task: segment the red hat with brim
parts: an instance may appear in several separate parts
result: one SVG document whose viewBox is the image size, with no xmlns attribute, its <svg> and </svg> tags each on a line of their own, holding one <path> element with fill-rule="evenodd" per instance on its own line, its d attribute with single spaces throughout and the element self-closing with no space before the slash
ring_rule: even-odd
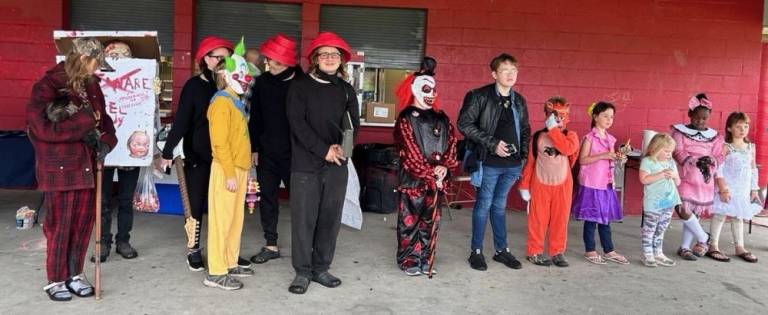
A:
<svg viewBox="0 0 768 315">
<path fill-rule="evenodd" d="M 203 57 L 212 51 L 218 48 L 226 48 L 233 52 L 234 47 L 231 42 L 219 37 L 213 36 L 208 36 L 201 41 L 195 56 L 195 63 L 199 64 Z"/>
<path fill-rule="evenodd" d="M 311 42 L 308 51 L 307 58 L 311 64 L 311 54 L 318 48 L 325 46 L 329 46 L 334 47 L 340 50 L 344 57 L 345 62 L 351 60 L 351 50 L 347 42 L 336 34 L 332 32 L 320 32 L 316 38 Z"/>
<path fill-rule="evenodd" d="M 268 58 L 289 66 L 294 66 L 296 63 L 296 42 L 290 38 L 282 34 L 278 34 L 275 36 L 270 38 L 261 45 L 260 49 L 260 53 Z"/>
</svg>

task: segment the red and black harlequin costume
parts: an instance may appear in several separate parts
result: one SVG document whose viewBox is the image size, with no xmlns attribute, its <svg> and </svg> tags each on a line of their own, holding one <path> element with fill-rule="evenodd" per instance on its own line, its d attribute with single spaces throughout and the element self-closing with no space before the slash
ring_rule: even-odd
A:
<svg viewBox="0 0 768 315">
<path fill-rule="evenodd" d="M 395 126 L 394 137 L 398 148 L 401 163 L 399 177 L 400 202 L 399 206 L 397 232 L 398 239 L 397 264 L 403 271 L 416 266 L 425 273 L 429 267 L 430 243 L 432 239 L 433 225 L 438 224 L 440 217 L 439 211 L 433 218 L 433 212 L 438 211 L 439 197 L 436 192 L 443 194 L 447 186 L 436 178 L 435 167 L 442 166 L 449 170 L 457 166 L 456 155 L 456 139 L 453 128 L 448 117 L 444 112 L 433 107 L 434 101 L 434 80 L 431 70 L 422 70 L 422 72 L 410 75 L 400 85 L 397 92 L 401 111 Z M 434 59 L 429 58 L 432 63 L 434 68 Z"/>
<path fill-rule="evenodd" d="M 548 259 L 542 256 L 544 251 L 544 240 L 548 229 L 549 233 L 549 255 L 553 256 L 565 253 L 567 238 L 567 229 L 571 206 L 573 185 L 573 180 L 571 169 L 577 160 L 579 149 L 579 138 L 575 132 L 565 129 L 568 121 L 569 106 L 563 98 L 554 97 L 545 104 L 545 114 L 549 117 L 546 128 L 535 133 L 531 142 L 527 162 L 524 168 L 520 185 L 521 194 L 524 200 L 529 201 L 527 253 L 529 260 L 534 259 L 536 264 L 549 264 Z"/>
</svg>

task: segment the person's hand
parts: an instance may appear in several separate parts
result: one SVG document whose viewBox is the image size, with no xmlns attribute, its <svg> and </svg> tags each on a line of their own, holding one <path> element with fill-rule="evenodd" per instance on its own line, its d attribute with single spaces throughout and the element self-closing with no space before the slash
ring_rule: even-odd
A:
<svg viewBox="0 0 768 315">
<path fill-rule="evenodd" d="M 161 158 L 159 165 L 159 169 L 160 171 L 164 171 L 171 167 L 171 166 L 173 162 L 172 160 L 168 159 Z"/>
<path fill-rule="evenodd" d="M 612 151 L 608 151 L 608 152 L 603 153 L 603 159 L 612 160 L 617 160 L 618 158 L 618 156 L 616 152 Z"/>
<path fill-rule="evenodd" d="M 759 191 L 755 190 L 753 191 L 751 191 L 750 198 L 751 201 L 754 202 L 759 203 L 761 200 Z"/>
<path fill-rule="evenodd" d="M 500 157 L 507 157 L 511 155 L 507 150 L 507 146 L 508 144 L 502 140 L 499 140 L 495 150 L 495 154 Z"/>
<path fill-rule="evenodd" d="M 531 198 L 531 195 L 529 190 L 524 189 L 520 189 L 520 195 L 521 197 L 524 201 L 529 202 Z"/>
<path fill-rule="evenodd" d="M 254 152 L 253 154 L 252 152 L 252 165 L 254 166 L 258 166 L 258 152 Z"/>
<path fill-rule="evenodd" d="M 722 202 L 727 203 L 731 200 L 731 195 L 729 191 L 728 189 L 719 191 L 719 197 Z"/>
<path fill-rule="evenodd" d="M 98 148 L 96 152 L 96 157 L 98 161 L 104 162 L 104 161 L 106 157 L 111 151 L 111 150 L 110 146 L 103 142 L 99 141 Z"/>
<path fill-rule="evenodd" d="M 445 178 L 447 176 L 447 172 L 448 172 L 447 168 L 443 166 L 436 166 L 434 170 L 434 174 L 437 176 L 437 180 L 438 182 L 442 182 Z"/>
<path fill-rule="evenodd" d="M 343 154 L 343 150 L 340 145 L 336 144 L 330 146 L 325 158 L 326 161 L 340 166 L 343 164 L 340 162 L 346 159 Z"/>
<path fill-rule="evenodd" d="M 674 172 L 670 169 L 666 169 L 661 172 L 661 173 L 664 179 L 672 179 L 674 175 Z"/>
<path fill-rule="evenodd" d="M 225 187 L 228 191 L 232 192 L 236 192 L 238 187 L 238 186 L 236 178 L 227 178 L 225 182 Z"/>
<path fill-rule="evenodd" d="M 704 156 L 700 158 L 699 159 L 699 160 L 713 167 L 714 163 L 713 159 L 709 156 Z"/>
<path fill-rule="evenodd" d="M 549 130 L 559 126 L 560 124 L 555 116 L 554 112 L 553 114 L 550 115 L 545 122 L 546 128 Z"/>
</svg>

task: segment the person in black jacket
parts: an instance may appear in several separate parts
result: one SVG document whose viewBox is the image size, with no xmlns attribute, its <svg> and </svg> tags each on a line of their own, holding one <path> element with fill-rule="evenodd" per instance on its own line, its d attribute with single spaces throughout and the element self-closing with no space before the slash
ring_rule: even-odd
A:
<svg viewBox="0 0 768 315">
<path fill-rule="evenodd" d="M 348 112 L 356 131 L 359 124 L 358 102 L 351 85 L 345 81 L 345 63 L 351 58 L 351 51 L 348 44 L 334 33 L 322 32 L 311 42 L 309 52 L 310 69 L 308 76 L 295 79 L 288 92 L 287 112 L 291 133 L 291 195 L 292 263 L 297 275 L 289 287 L 289 291 L 296 294 L 305 294 L 311 280 L 330 288 L 340 286 L 342 281 L 328 272 L 333 258 L 340 225 L 348 175 L 346 156 L 352 152 L 344 152 L 341 145 L 343 137 L 342 126 Z"/>
<path fill-rule="evenodd" d="M 251 90 L 250 102 L 251 106 L 249 126 L 253 165 L 257 166 L 257 178 L 260 185 L 260 198 L 259 211 L 266 244 L 259 253 L 251 257 L 251 262 L 259 264 L 280 257 L 277 228 L 279 212 L 279 189 L 281 181 L 290 188 L 290 167 L 291 159 L 289 123 L 286 113 L 286 99 L 289 88 L 295 79 L 304 75 L 300 67 L 296 66 L 296 42 L 279 33 L 265 42 L 260 48 L 261 54 L 266 57 L 269 70 L 254 80 Z"/>
<path fill-rule="evenodd" d="M 530 127 L 526 102 L 522 95 L 513 90 L 518 72 L 516 58 L 505 53 L 496 57 L 491 61 L 490 66 L 495 83 L 469 91 L 465 97 L 458 121 L 458 128 L 467 140 L 467 151 L 465 155 L 465 168 L 471 175 L 473 186 L 477 187 L 477 199 L 473 210 L 470 266 L 477 270 L 486 270 L 487 266 L 482 251 L 486 223 L 490 214 L 491 225 L 493 230 L 495 253 L 493 260 L 505 264 L 508 268 L 518 269 L 523 266 L 508 250 L 505 214 L 508 192 L 515 182 L 519 179 L 527 152 L 530 135 Z"/>
<path fill-rule="evenodd" d="M 197 222 L 194 245 L 188 252 L 187 257 L 188 268 L 192 271 L 204 271 L 205 267 L 202 258 L 199 240 L 203 213 L 207 212 L 208 196 L 208 188 L 212 158 L 212 153 L 207 114 L 208 107 L 213 96 L 218 90 L 213 70 L 226 57 L 231 55 L 233 51 L 233 43 L 218 37 L 210 36 L 202 39 L 195 56 L 195 61 L 199 66 L 200 74 L 194 76 L 188 80 L 183 87 L 171 130 L 168 135 L 162 154 L 161 168 L 166 169 L 171 165 L 173 157 L 173 150 L 183 138 L 183 148 L 185 159 L 184 166 L 191 211 L 191 215 Z M 248 260 L 240 258 L 237 264 L 243 267 L 250 267 Z"/>
</svg>

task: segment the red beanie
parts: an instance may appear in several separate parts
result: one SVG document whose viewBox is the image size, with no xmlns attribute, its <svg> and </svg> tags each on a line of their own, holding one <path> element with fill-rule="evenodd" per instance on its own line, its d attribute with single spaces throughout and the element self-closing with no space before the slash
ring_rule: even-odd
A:
<svg viewBox="0 0 768 315">
<path fill-rule="evenodd" d="M 203 39 L 200 43 L 195 56 L 195 63 L 199 64 L 203 57 L 212 51 L 218 48 L 226 48 L 233 52 L 234 47 L 231 42 L 219 37 L 213 36 L 208 36 Z"/>
<path fill-rule="evenodd" d="M 261 54 L 271 59 L 279 62 L 285 65 L 292 66 L 296 65 L 296 42 L 292 39 L 282 34 L 278 34 L 264 42 L 260 48 Z"/>
<path fill-rule="evenodd" d="M 345 61 L 350 61 L 351 57 L 351 50 L 347 42 L 336 34 L 332 32 L 320 32 L 316 38 L 311 42 L 308 50 L 307 57 L 310 63 L 312 62 L 310 58 L 313 51 L 320 47 L 327 46 L 338 48 L 344 57 Z"/>
</svg>

